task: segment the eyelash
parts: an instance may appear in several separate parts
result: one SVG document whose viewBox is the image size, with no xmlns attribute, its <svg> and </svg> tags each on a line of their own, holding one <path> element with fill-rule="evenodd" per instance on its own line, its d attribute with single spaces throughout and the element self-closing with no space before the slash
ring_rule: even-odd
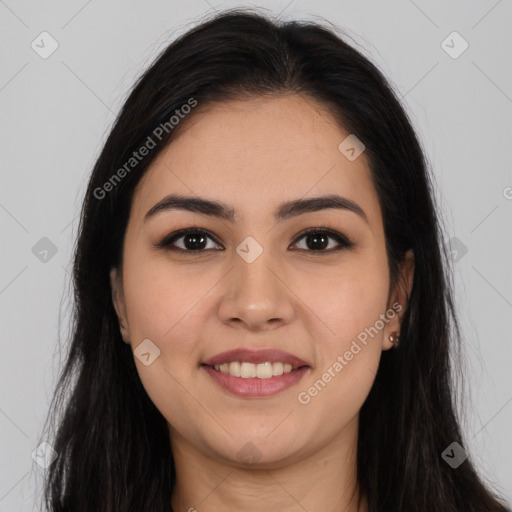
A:
<svg viewBox="0 0 512 512">
<path fill-rule="evenodd" d="M 341 246 L 337 248 L 325 250 L 317 250 L 299 249 L 299 251 L 303 251 L 318 255 L 336 253 L 344 249 L 349 249 L 355 245 L 345 236 L 340 233 L 325 226 L 307 228 L 294 240 L 293 245 L 297 244 L 301 239 L 310 234 L 319 234 L 326 235 L 336 241 Z M 184 253 L 188 253 L 192 255 L 199 255 L 211 250 L 221 250 L 219 249 L 212 249 L 190 250 L 179 248 L 171 244 L 191 233 L 196 234 L 203 235 L 213 240 L 216 244 L 221 245 L 210 232 L 199 228 L 186 228 L 174 232 L 166 236 L 159 242 L 155 246 L 159 248 L 164 248 L 167 250 Z"/>
</svg>

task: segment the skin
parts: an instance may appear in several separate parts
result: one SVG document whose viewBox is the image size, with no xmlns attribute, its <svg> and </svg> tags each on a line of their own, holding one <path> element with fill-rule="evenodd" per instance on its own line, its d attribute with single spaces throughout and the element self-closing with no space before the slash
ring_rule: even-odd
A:
<svg viewBox="0 0 512 512">
<path fill-rule="evenodd" d="M 267 512 L 318 511 L 367 511 L 366 498 L 357 504 L 356 454 L 359 411 L 373 384 L 382 351 L 393 348 L 388 336 L 399 329 L 413 282 L 414 256 L 408 252 L 399 286 L 391 290 L 380 205 L 370 177 L 366 153 L 351 162 L 337 148 L 349 134 L 338 125 L 324 107 L 311 98 L 293 95 L 231 101 L 198 110 L 178 136 L 155 160 L 136 188 L 126 232 L 122 267 L 111 272 L 112 294 L 123 337 L 134 348 L 148 338 L 162 351 L 148 367 L 134 356 L 138 374 L 151 400 L 167 420 L 177 475 L 172 504 L 175 511 L 260 511 L 263 499 Z M 309 362 L 311 368 L 297 385 L 266 398 L 239 398 L 221 389 L 199 365 L 207 358 L 236 347 L 285 349 Z M 180 209 L 162 212 L 144 223 L 144 214 L 170 192 L 204 197 L 225 203 L 236 210 L 235 223 Z M 336 193 L 357 202 L 367 214 L 369 224 L 351 211 L 334 209 L 311 212 L 276 223 L 272 212 L 284 201 Z M 311 387 L 364 330 L 375 324 L 397 301 L 403 310 L 388 321 L 348 363 L 308 404 L 298 403 L 297 394 Z M 208 238 L 207 248 L 198 256 L 157 248 L 153 245 L 177 229 L 196 227 L 211 231 L 218 240 Z M 348 237 L 355 246 L 328 253 L 339 244 L 329 237 L 329 246 L 316 256 L 306 237 L 297 238 L 305 228 L 325 225 Z M 263 254 L 249 264 L 234 251 L 248 235 L 262 246 Z M 242 463 L 237 452 L 247 443 L 255 461 L 251 464 Z M 184 249 L 187 240 L 180 238 L 174 244 Z"/>
</svg>

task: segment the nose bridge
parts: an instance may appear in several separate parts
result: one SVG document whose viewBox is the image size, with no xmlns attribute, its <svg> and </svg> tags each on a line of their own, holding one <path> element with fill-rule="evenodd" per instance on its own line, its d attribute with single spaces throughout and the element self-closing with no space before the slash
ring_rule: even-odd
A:
<svg viewBox="0 0 512 512">
<path fill-rule="evenodd" d="M 263 301 L 267 297 L 279 292 L 275 274 L 270 269 L 275 266 L 275 261 L 273 261 L 271 249 L 260 245 L 255 239 L 250 238 L 245 240 L 236 249 L 237 254 L 234 258 L 234 278 L 235 291 L 239 299 L 245 299 L 259 303 Z"/>
<path fill-rule="evenodd" d="M 290 296 L 286 291 L 287 289 L 279 275 L 281 270 L 279 263 L 273 256 L 274 252 L 261 246 L 257 241 L 246 239 L 237 247 L 233 262 L 234 267 L 230 275 L 229 290 L 223 300 L 220 311 L 224 321 L 228 321 L 236 318 L 253 327 L 264 324 L 268 321 L 277 319 L 289 321 L 294 311 Z"/>
</svg>

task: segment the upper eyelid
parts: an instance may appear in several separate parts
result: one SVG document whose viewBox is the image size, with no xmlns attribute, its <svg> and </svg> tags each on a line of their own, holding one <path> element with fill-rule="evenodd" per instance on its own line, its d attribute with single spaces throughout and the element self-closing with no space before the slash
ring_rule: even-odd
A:
<svg viewBox="0 0 512 512">
<path fill-rule="evenodd" d="M 215 242 L 218 245 L 222 245 L 218 240 L 216 236 L 207 229 L 193 226 L 190 227 L 176 230 L 169 234 L 163 237 L 163 239 L 155 245 L 160 247 L 164 247 L 168 245 L 173 245 L 178 240 L 190 233 L 200 233 L 205 235 Z M 297 234 L 292 243 L 295 244 L 304 237 L 313 232 L 324 232 L 329 237 L 333 239 L 340 245 L 353 246 L 354 244 L 350 238 L 335 229 L 325 226 L 312 226 L 303 230 Z M 187 250 L 176 247 L 176 249 L 192 253 L 192 250 Z M 335 240 L 339 237 L 342 240 Z M 307 252 L 314 252 L 312 249 Z M 329 251 L 319 251 L 322 252 L 331 252 Z M 202 252 L 207 252 L 203 250 Z"/>
<path fill-rule="evenodd" d="M 169 243 L 174 242 L 179 239 L 191 232 L 204 234 L 210 238 L 216 243 L 220 245 L 220 243 L 215 235 L 209 231 L 203 228 L 196 227 L 192 227 L 188 228 L 179 229 L 172 232 L 162 238 L 163 239 L 155 245 L 171 244 Z"/>
</svg>

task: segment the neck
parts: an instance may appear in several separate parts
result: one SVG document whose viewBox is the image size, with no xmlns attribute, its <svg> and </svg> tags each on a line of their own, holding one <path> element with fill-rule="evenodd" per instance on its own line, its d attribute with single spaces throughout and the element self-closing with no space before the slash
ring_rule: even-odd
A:
<svg viewBox="0 0 512 512">
<path fill-rule="evenodd" d="M 172 498 L 173 510 L 177 512 L 210 512 L 243 510 L 247 512 L 261 511 L 263 505 L 266 512 L 294 512 L 306 510 L 310 512 L 367 512 L 366 498 L 360 495 L 357 479 L 357 436 L 358 416 L 336 437 L 313 453 L 290 457 L 290 462 L 276 461 L 240 468 L 240 463 L 202 452 L 187 441 L 170 427 L 171 442 L 176 472 L 176 483 Z"/>
</svg>

